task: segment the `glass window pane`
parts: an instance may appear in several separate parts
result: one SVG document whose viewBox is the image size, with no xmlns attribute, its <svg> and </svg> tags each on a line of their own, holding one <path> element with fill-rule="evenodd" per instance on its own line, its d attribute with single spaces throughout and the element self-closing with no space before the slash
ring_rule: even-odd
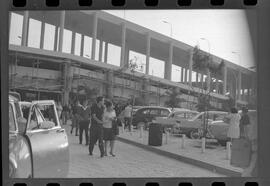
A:
<svg viewBox="0 0 270 186">
<path fill-rule="evenodd" d="M 29 21 L 28 39 L 28 46 L 31 47 L 36 48 L 40 48 L 40 44 L 41 30 L 41 22 L 37 20 L 30 18 Z"/>
<path fill-rule="evenodd" d="M 109 43 L 108 46 L 108 50 L 107 63 L 110 64 L 117 66 L 120 66 L 121 52 L 121 47 L 114 45 Z"/>
<path fill-rule="evenodd" d="M 84 36 L 84 46 L 83 53 L 83 57 L 90 58 L 91 58 L 92 44 L 92 38 L 88 37 L 89 36 Z"/>
<path fill-rule="evenodd" d="M 54 45 L 55 31 L 56 27 L 53 25 L 45 23 L 44 38 L 43 49 L 50 50 L 54 50 Z"/>
<path fill-rule="evenodd" d="M 134 70 L 142 73 L 145 73 L 146 71 L 146 56 L 143 54 L 130 50 L 129 53 L 129 62 L 131 59 L 133 63 L 134 61 L 137 65 L 137 69 Z"/>
<path fill-rule="evenodd" d="M 23 24 L 23 16 L 15 13 L 11 13 L 10 25 L 9 38 L 9 44 L 20 45 L 21 45 L 22 34 Z"/>
<path fill-rule="evenodd" d="M 99 50 L 100 40 L 96 40 L 96 45 L 95 56 L 95 60 L 98 61 L 99 59 Z"/>
<path fill-rule="evenodd" d="M 71 53 L 71 49 L 72 37 L 72 31 L 65 29 L 64 28 L 63 37 L 63 47 L 62 45 L 63 49 L 63 52 L 66 53 Z"/>
<path fill-rule="evenodd" d="M 75 35 L 75 47 L 74 54 L 79 56 L 80 55 L 81 47 L 81 37 L 82 39 L 81 34 L 77 33 Z"/>
<path fill-rule="evenodd" d="M 12 107 L 11 103 L 10 105 L 9 103 L 9 131 L 15 131 L 16 130 L 15 123 L 14 113 Z"/>
<path fill-rule="evenodd" d="M 149 66 L 149 74 L 157 77 L 164 78 L 164 74 L 165 70 L 164 66 L 165 62 L 161 60 L 154 58 L 150 57 Z"/>
<path fill-rule="evenodd" d="M 171 77 L 172 81 L 177 82 L 181 82 L 181 67 L 176 65 L 172 64 L 172 72 Z"/>
</svg>

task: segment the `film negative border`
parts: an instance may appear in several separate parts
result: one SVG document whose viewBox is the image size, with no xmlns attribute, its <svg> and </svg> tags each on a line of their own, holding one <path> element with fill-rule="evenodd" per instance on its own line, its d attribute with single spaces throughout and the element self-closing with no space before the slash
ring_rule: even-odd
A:
<svg viewBox="0 0 270 186">
<path fill-rule="evenodd" d="M 5 28 L 1 28 L 1 49 L 0 53 L 1 57 L 1 108 L 7 105 L 6 96 L 7 98 L 7 91 L 2 91 L 8 88 L 7 64 L 2 62 L 7 61 L 7 28 L 8 10 L 27 10 L 42 9 L 46 10 L 55 9 L 136 9 L 167 9 L 208 8 L 255 8 L 258 10 L 259 32 L 259 43 L 260 49 L 258 54 L 260 61 L 258 68 L 259 75 L 258 82 L 259 87 L 258 96 L 259 108 L 262 112 L 259 116 L 259 120 L 269 123 L 269 100 L 270 91 L 269 82 L 265 81 L 270 79 L 269 72 L 270 67 L 268 61 L 269 57 L 269 25 L 269 19 L 268 21 L 270 7 L 268 1 L 258 0 L 257 5 L 245 6 L 242 2 L 244 1 L 225 0 L 223 6 L 219 5 L 215 6 L 210 5 L 209 1 L 200 1 L 192 0 L 189 6 L 185 6 L 190 3 L 179 6 L 177 1 L 164 1 L 159 0 L 157 6 L 145 6 L 143 1 L 136 1 L 126 0 L 127 4 L 123 6 L 113 6 L 110 4 L 106 4 L 110 1 L 98 0 L 92 0 L 92 5 L 80 6 L 79 1 L 69 0 L 62 4 L 63 0 L 59 2 L 59 6 L 45 6 L 45 1 L 35 0 L 26 0 L 26 6 L 20 7 L 13 6 L 13 1 L 1 1 L 1 25 Z M 259 128 L 259 133 L 263 136 L 259 140 L 259 174 L 260 178 L 205 178 L 201 179 L 183 178 L 152 178 L 145 179 L 147 178 L 107 179 L 32 179 L 11 179 L 7 178 L 7 174 L 3 174 L 3 185 L 61 185 L 129 185 L 157 185 L 161 186 L 165 185 L 186 186 L 199 186 L 210 185 L 215 186 L 224 185 L 223 182 L 227 186 L 239 185 L 248 186 L 253 185 L 266 186 L 270 185 L 269 177 L 269 150 L 265 154 L 265 149 L 269 149 L 269 140 L 268 136 L 269 126 L 263 125 L 265 128 Z M 2 148 L 5 144 L 8 148 L 8 143 L 3 140 L 8 135 L 3 132 L 8 130 L 5 127 L 2 131 Z M 3 121 L 7 121 L 7 111 L 1 109 L 2 114 L 1 119 Z M 3 160 L 7 160 L 7 155 L 2 155 Z M 8 166 L 2 161 L 5 170 Z M 2 150 L 2 154 L 6 153 Z"/>
<path fill-rule="evenodd" d="M 221 9 L 254 8 L 259 5 L 261 1 L 255 0 L 194 0 L 73 0 L 66 1 L 68 0 L 10 0 L 9 3 L 10 10 L 26 10 L 42 9 L 46 10 L 55 9 L 74 9 L 72 10 L 79 9 L 191 9 L 195 8 L 204 9 L 210 8 Z"/>
</svg>

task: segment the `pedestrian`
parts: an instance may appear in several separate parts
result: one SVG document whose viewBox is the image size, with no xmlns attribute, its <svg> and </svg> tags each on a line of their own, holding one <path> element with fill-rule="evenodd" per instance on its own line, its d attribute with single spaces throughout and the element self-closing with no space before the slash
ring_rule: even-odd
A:
<svg viewBox="0 0 270 186">
<path fill-rule="evenodd" d="M 56 106 L 58 117 L 61 124 L 62 122 L 61 121 L 61 117 L 63 109 L 63 108 L 60 101 L 58 101 Z"/>
<path fill-rule="evenodd" d="M 62 115 L 63 125 L 66 125 L 67 123 L 69 113 L 70 111 L 68 103 L 67 105 L 64 105 L 63 108 Z"/>
<path fill-rule="evenodd" d="M 236 108 L 231 108 L 231 113 L 228 113 L 230 114 L 226 117 L 228 120 L 229 126 L 227 134 L 227 136 L 231 141 L 231 143 L 234 139 L 238 139 L 240 136 L 240 128 L 239 126 L 241 117 Z"/>
<path fill-rule="evenodd" d="M 240 137 L 247 138 L 248 126 L 249 124 L 250 126 L 250 119 L 248 115 L 248 109 L 246 107 L 242 107 L 242 113 L 240 121 Z"/>
<path fill-rule="evenodd" d="M 75 129 L 75 136 L 78 136 L 79 124 L 79 117 L 77 113 L 77 107 L 81 106 L 80 105 L 79 100 L 76 100 L 71 107 L 72 119 L 71 131 L 70 133 L 72 134 L 74 127 Z"/>
<path fill-rule="evenodd" d="M 130 132 L 131 132 L 131 124 L 132 126 L 131 122 L 132 108 L 130 104 L 129 104 L 125 107 L 124 112 L 124 116 L 125 126 L 128 127 Z"/>
<path fill-rule="evenodd" d="M 116 120 L 116 115 L 115 111 L 113 107 L 113 105 L 110 101 L 106 101 L 108 102 L 105 102 L 105 106 L 106 106 L 103 117 L 103 130 L 104 134 L 105 148 L 104 155 L 107 156 L 107 151 L 109 143 L 110 143 L 110 155 L 115 156 L 113 152 L 114 152 L 115 136 L 115 131 L 112 124 L 117 125 Z"/>
<path fill-rule="evenodd" d="M 85 145 L 86 145 L 90 144 L 88 142 L 89 140 L 88 131 L 90 120 L 91 109 L 90 108 L 88 105 L 88 100 L 84 100 L 84 101 L 83 105 L 79 105 L 77 108 L 79 109 L 77 110 L 79 117 L 79 143 L 82 144 L 82 140 L 83 132 L 85 133 Z"/>
<path fill-rule="evenodd" d="M 89 153 L 89 155 L 93 155 L 93 151 L 95 143 L 98 141 L 99 148 L 100 152 L 100 156 L 101 158 L 104 157 L 104 153 L 103 134 L 103 122 L 104 106 L 104 97 L 100 96 L 96 98 L 96 101 L 91 108 L 91 119 L 90 134 Z"/>
</svg>

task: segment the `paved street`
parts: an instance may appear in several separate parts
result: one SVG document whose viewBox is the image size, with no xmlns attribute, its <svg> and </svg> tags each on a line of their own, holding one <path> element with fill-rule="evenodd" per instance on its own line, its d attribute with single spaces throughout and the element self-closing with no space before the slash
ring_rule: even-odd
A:
<svg viewBox="0 0 270 186">
<path fill-rule="evenodd" d="M 99 153 L 98 146 L 95 146 L 94 153 L 93 157 L 88 155 L 88 147 L 84 145 L 78 145 L 78 137 L 73 135 L 69 134 L 70 131 L 68 127 L 67 133 L 68 133 L 70 147 L 70 165 L 68 177 L 70 178 L 109 177 L 217 177 L 224 176 L 219 174 L 184 163 L 162 156 L 156 154 L 137 147 L 133 146 L 117 141 L 116 142 L 116 152 L 115 150 L 116 157 L 109 156 L 102 158 L 99 157 Z"/>
</svg>

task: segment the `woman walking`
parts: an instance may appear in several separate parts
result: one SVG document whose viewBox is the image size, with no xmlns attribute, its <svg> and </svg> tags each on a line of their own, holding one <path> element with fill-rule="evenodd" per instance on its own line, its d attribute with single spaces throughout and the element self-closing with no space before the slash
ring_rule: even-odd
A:
<svg viewBox="0 0 270 186">
<path fill-rule="evenodd" d="M 112 104 L 110 101 L 107 101 L 105 104 L 106 107 L 104 112 L 103 119 L 103 130 L 105 145 L 104 151 L 104 155 L 107 156 L 108 143 L 109 144 L 110 142 L 110 155 L 115 156 L 114 151 L 115 139 L 115 135 L 116 135 L 113 129 L 113 125 L 114 121 L 116 118 L 116 114 Z"/>
<path fill-rule="evenodd" d="M 241 117 L 236 108 L 232 108 L 231 111 L 231 112 L 228 117 L 226 117 L 229 121 L 229 126 L 227 134 L 227 136 L 231 141 L 231 143 L 234 139 L 238 139 L 240 136 L 240 128 L 239 126 Z"/>
</svg>

